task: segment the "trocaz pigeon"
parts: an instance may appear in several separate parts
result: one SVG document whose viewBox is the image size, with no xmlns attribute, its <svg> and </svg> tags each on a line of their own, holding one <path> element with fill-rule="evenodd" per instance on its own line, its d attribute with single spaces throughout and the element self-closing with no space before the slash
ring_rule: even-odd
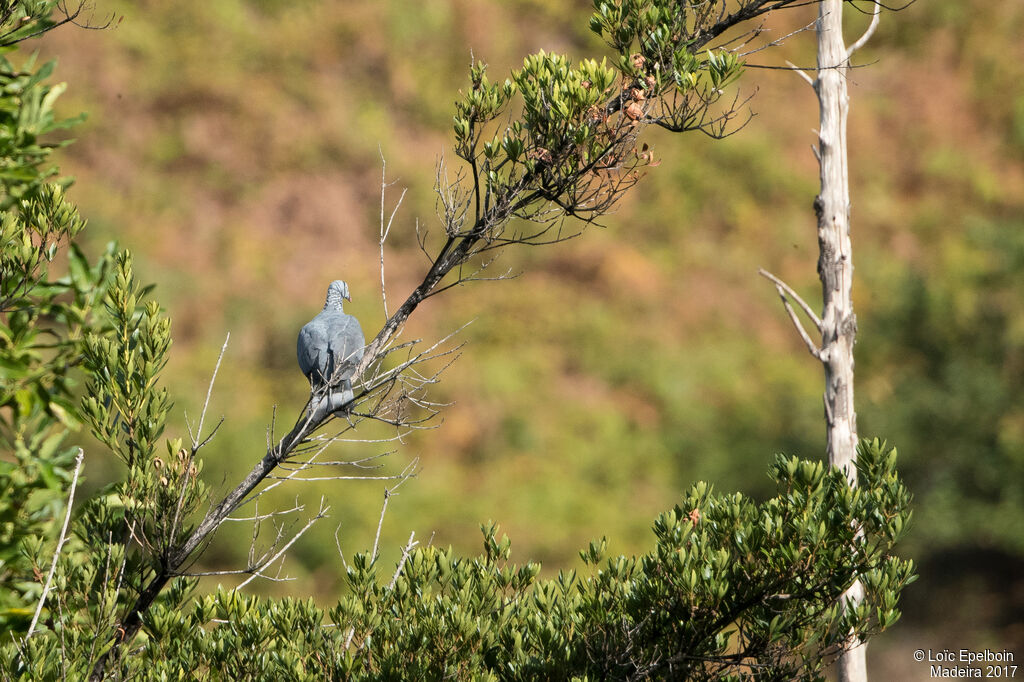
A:
<svg viewBox="0 0 1024 682">
<path fill-rule="evenodd" d="M 363 356 L 365 341 L 361 326 L 356 318 L 343 312 L 343 300 L 351 301 L 347 282 L 336 280 L 329 285 L 323 310 L 300 330 L 297 342 L 297 355 L 300 368 L 309 381 L 315 394 L 324 396 L 328 399 L 327 412 L 335 412 L 353 399 L 351 379 L 356 366 Z"/>
</svg>

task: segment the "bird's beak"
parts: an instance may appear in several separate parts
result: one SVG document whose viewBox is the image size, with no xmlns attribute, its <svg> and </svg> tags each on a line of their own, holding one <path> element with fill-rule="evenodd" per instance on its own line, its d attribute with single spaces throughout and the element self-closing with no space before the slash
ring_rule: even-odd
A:
<svg viewBox="0 0 1024 682">
<path fill-rule="evenodd" d="M 346 295 L 345 297 L 344 295 L 345 300 L 349 302 L 352 300 L 350 295 Z"/>
</svg>

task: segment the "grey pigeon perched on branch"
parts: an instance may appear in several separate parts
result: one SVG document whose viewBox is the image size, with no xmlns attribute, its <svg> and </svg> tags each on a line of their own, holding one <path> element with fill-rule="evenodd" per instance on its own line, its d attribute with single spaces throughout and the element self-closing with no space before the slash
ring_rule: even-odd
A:
<svg viewBox="0 0 1024 682">
<path fill-rule="evenodd" d="M 314 394 L 328 398 L 326 412 L 335 412 L 353 399 L 351 379 L 356 366 L 364 355 L 365 339 L 358 319 L 343 312 L 343 300 L 351 301 L 347 282 L 336 280 L 329 285 L 323 310 L 300 330 L 297 342 L 297 355 L 300 369 L 310 382 Z"/>
</svg>

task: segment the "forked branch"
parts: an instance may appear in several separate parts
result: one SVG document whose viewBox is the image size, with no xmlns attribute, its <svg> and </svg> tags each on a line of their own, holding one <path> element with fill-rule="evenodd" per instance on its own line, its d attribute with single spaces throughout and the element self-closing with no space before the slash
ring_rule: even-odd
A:
<svg viewBox="0 0 1024 682">
<path fill-rule="evenodd" d="M 774 283 L 776 289 L 794 327 L 800 336 L 811 355 L 819 360 L 823 360 L 822 351 L 813 341 L 801 322 L 795 311 L 790 303 L 790 299 L 796 302 L 812 321 L 820 332 L 822 328 L 822 322 L 804 300 L 790 287 L 780 279 L 763 269 L 759 269 L 759 274 Z"/>
</svg>

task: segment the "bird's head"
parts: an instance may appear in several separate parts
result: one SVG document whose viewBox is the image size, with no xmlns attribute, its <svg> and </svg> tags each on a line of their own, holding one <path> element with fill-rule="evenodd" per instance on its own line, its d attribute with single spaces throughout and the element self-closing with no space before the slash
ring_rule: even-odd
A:
<svg viewBox="0 0 1024 682">
<path fill-rule="evenodd" d="M 330 307 L 335 307 L 340 308 L 342 304 L 342 300 L 351 301 L 348 285 L 345 281 L 339 280 L 335 280 L 329 286 L 326 299 L 325 308 Z"/>
</svg>

